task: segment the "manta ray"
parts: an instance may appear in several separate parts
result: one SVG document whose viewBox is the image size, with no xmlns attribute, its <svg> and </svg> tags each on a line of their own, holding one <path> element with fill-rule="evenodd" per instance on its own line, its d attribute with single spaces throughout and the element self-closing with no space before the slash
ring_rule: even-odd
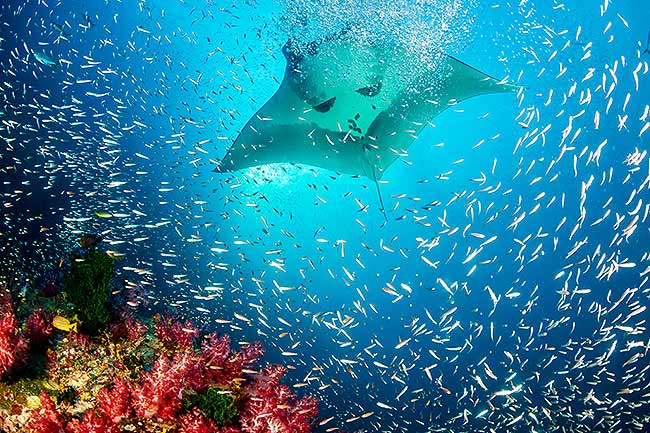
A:
<svg viewBox="0 0 650 433">
<path fill-rule="evenodd" d="M 470 97 L 497 92 L 518 92 L 522 86 L 502 82 L 449 55 L 441 54 L 434 68 L 409 68 L 413 63 L 406 48 L 385 41 L 375 44 L 359 41 L 346 30 L 308 45 L 289 40 L 282 49 L 286 62 L 284 77 L 277 91 L 248 121 L 215 170 L 219 172 L 228 172 L 271 163 L 290 163 L 305 164 L 347 174 L 365 176 L 376 181 L 382 178 L 387 168 L 408 150 L 426 124 L 448 108 Z"/>
</svg>

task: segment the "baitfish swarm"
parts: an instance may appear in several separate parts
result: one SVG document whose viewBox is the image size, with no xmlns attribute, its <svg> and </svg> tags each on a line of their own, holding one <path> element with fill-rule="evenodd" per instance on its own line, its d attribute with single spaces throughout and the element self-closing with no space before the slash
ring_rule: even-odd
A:
<svg viewBox="0 0 650 433">
<path fill-rule="evenodd" d="M 611 1 L 315 0 L 200 2 L 130 0 L 97 2 L 0 1 L 0 277 L 15 281 L 13 313 L 3 306 L 1 368 L 5 377 L 48 362 L 48 353 L 32 353 L 34 339 L 66 343 L 51 358 L 74 378 L 70 389 L 46 389 L 55 405 L 86 385 L 99 392 L 76 366 L 87 361 L 99 378 L 107 371 L 84 357 L 84 328 L 104 324 L 106 311 L 72 311 L 56 302 L 66 273 L 88 248 L 105 248 L 118 280 L 103 295 L 118 293 L 128 308 L 149 317 L 171 308 L 209 334 L 226 332 L 238 350 L 262 340 L 268 361 L 288 367 L 283 379 L 294 390 L 319 397 L 319 429 L 401 433 L 503 431 L 628 433 L 648 431 L 650 407 L 648 310 L 650 287 L 650 200 L 649 10 L 634 2 Z M 451 58 L 490 75 L 478 83 L 521 86 L 516 93 L 441 98 L 456 70 Z M 149 322 L 143 336 L 92 349 L 100 356 L 164 340 Z M 156 365 L 150 349 L 137 356 L 121 356 L 123 366 Z M 34 293 L 45 299 L 42 313 L 31 320 L 40 337 L 28 330 Z M 39 393 L 31 389 L 21 408 L 40 408 Z M 243 168 L 270 150 L 276 163 Z M 230 407 L 219 390 L 200 399 Z M 187 327 L 198 352 L 204 340 Z M 62 421 L 83 420 L 84 407 Z M 75 298 L 83 304 L 91 278 Z M 272 99 L 277 108 L 261 110 Z M 52 300 L 61 310 L 45 308 Z"/>
</svg>

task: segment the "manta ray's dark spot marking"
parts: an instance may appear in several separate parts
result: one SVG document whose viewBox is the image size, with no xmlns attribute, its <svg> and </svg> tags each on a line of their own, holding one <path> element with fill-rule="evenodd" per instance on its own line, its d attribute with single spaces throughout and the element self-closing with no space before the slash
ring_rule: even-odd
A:
<svg viewBox="0 0 650 433">
<path fill-rule="evenodd" d="M 314 109 L 319 112 L 322 113 L 328 112 L 333 106 L 336 100 L 336 96 L 331 98 L 317 105 L 313 106 Z"/>
<path fill-rule="evenodd" d="M 373 97 L 380 93 L 382 88 L 382 83 L 380 80 L 378 83 L 365 87 L 357 89 L 356 88 L 356 92 L 362 95 L 370 97 Z"/>
</svg>

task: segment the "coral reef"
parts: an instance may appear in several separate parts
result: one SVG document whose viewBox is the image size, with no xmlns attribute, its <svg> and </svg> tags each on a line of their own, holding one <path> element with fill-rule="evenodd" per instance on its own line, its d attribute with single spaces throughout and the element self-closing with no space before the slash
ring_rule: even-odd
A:
<svg viewBox="0 0 650 433">
<path fill-rule="evenodd" d="M 0 375 L 0 396 L 0 431 L 5 433 L 24 432 L 46 433 L 153 432 L 182 433 L 308 433 L 318 412 L 316 399 L 309 397 L 300 399 L 279 381 L 286 370 L 281 366 L 268 366 L 258 371 L 253 369 L 264 352 L 259 343 L 245 345 L 236 351 L 231 349 L 229 336 L 202 332 L 190 322 L 169 314 L 143 320 L 123 311 L 114 322 L 107 322 L 92 335 L 63 326 L 52 329 L 53 320 L 63 321 L 57 304 L 21 306 L 21 313 L 17 315 L 10 293 L 0 285 Z M 35 371 L 26 367 L 27 375 L 16 369 L 17 365 L 31 366 L 31 360 L 39 351 L 43 353 L 44 367 Z M 98 304 L 96 300 L 87 304 L 75 304 L 77 314 L 83 315 L 79 309 Z M 86 319 L 104 317 L 86 312 Z M 82 281 L 91 277 L 87 275 L 73 280 Z M 87 270 L 75 271 L 73 266 L 70 271 L 84 274 Z"/>
</svg>

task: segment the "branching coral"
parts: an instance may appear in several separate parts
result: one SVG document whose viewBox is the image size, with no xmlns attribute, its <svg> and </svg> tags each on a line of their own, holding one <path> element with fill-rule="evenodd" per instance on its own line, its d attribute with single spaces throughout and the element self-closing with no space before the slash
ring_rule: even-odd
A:
<svg viewBox="0 0 650 433">
<path fill-rule="evenodd" d="M 109 419 L 105 417 L 97 415 L 94 410 L 89 410 L 84 413 L 82 420 L 74 419 L 67 424 L 65 431 L 67 433 L 120 433 L 119 427 Z"/>
<path fill-rule="evenodd" d="M 144 336 L 147 330 L 147 326 L 131 314 L 127 313 L 122 313 L 118 319 L 109 325 L 112 336 L 115 340 L 126 339 L 133 341 L 137 340 Z"/>
<path fill-rule="evenodd" d="M 179 433 L 212 433 L 221 432 L 224 430 L 219 430 L 215 423 L 210 420 L 205 418 L 201 413 L 194 409 L 192 412 L 185 414 L 180 417 L 180 422 Z"/>
<path fill-rule="evenodd" d="M 264 353 L 263 347 L 258 343 L 251 344 L 246 346 L 239 352 L 230 352 L 230 339 L 228 335 L 218 336 L 215 332 L 206 336 L 202 345 L 202 358 L 206 368 L 206 373 L 212 382 L 221 385 L 228 386 L 236 379 L 242 377 L 242 371 L 254 365 L 257 361 Z"/>
<path fill-rule="evenodd" d="M 48 313 L 41 307 L 30 314 L 26 322 L 28 340 L 32 348 L 34 345 L 41 346 L 46 342 L 53 332 L 52 319 L 52 315 Z"/>
<path fill-rule="evenodd" d="M 111 389 L 103 388 L 99 391 L 97 398 L 97 403 L 98 409 L 101 413 L 115 424 L 119 424 L 124 419 L 131 417 L 133 413 L 131 394 L 132 394 L 131 384 L 122 378 L 117 376 Z"/>
</svg>

